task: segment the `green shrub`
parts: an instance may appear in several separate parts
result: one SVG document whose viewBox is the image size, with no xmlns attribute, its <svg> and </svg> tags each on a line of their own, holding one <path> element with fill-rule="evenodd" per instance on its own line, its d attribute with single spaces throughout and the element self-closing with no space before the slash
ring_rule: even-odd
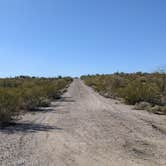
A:
<svg viewBox="0 0 166 166">
<path fill-rule="evenodd" d="M 19 97 L 16 93 L 15 91 L 12 91 L 8 89 L 0 89 L 0 122 L 9 122 L 13 118 L 19 115 L 19 105 L 20 107 Z"/>
<path fill-rule="evenodd" d="M 156 105 L 152 107 L 148 110 L 148 111 L 158 114 L 166 114 L 166 106 L 162 106 Z"/>
<path fill-rule="evenodd" d="M 144 83 L 142 83 L 138 81 L 134 81 L 130 83 L 126 86 L 126 87 L 119 90 L 119 95 L 125 99 L 128 104 L 133 104 L 143 101 L 151 103 L 156 103 L 159 99 L 158 100 L 158 95 L 156 89 L 156 87 L 150 84 Z"/>
<path fill-rule="evenodd" d="M 44 90 L 45 93 L 49 99 L 59 99 L 61 95 L 61 91 L 60 90 L 62 89 L 58 89 L 60 88 L 54 85 L 55 84 L 51 84 L 46 86 L 45 86 L 43 90 Z"/>
<path fill-rule="evenodd" d="M 104 96 L 114 98 L 123 98 L 129 104 L 133 104 L 141 102 L 146 102 L 151 104 L 152 106 L 157 105 L 162 106 L 166 106 L 166 73 L 144 73 L 139 72 L 135 73 L 117 73 L 108 75 L 92 75 L 82 76 L 81 78 L 87 85 L 92 87 L 93 88 L 98 92 Z"/>
<path fill-rule="evenodd" d="M 46 107 L 50 106 L 51 100 L 54 99 L 60 98 L 61 94 L 63 93 L 65 88 L 72 82 L 72 78 L 68 77 L 50 78 L 42 78 L 23 76 L 19 76 L 21 77 L 10 78 L 0 79 L 0 122 L 7 122 L 11 120 L 15 117 L 19 115 L 20 111 L 18 110 L 22 109 L 29 110 L 38 109 L 38 107 Z"/>
<path fill-rule="evenodd" d="M 39 107 L 48 106 L 50 105 L 50 101 L 46 99 L 48 98 L 47 97 L 46 95 L 44 90 L 43 92 L 43 88 L 35 86 L 35 87 L 30 88 L 26 88 L 22 91 L 21 96 L 21 100 L 22 98 L 21 103 L 22 103 L 21 106 L 23 109 L 31 110 L 36 109 Z"/>
</svg>

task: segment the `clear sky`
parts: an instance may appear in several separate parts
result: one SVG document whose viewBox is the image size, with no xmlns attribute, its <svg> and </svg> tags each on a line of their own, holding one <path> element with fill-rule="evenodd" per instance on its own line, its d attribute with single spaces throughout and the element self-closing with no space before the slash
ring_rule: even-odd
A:
<svg viewBox="0 0 166 166">
<path fill-rule="evenodd" d="M 110 73 L 118 71 L 129 72 L 142 71 L 146 71 L 150 72 L 155 70 L 161 66 L 166 65 L 166 0 L 0 0 L 0 77 L 9 76 L 22 75 L 48 76 L 65 75 L 78 76 L 83 74 L 102 73 Z"/>
</svg>

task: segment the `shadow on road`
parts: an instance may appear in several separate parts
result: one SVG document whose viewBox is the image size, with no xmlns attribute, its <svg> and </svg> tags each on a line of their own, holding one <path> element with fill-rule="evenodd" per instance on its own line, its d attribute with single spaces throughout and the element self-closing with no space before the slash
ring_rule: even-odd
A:
<svg viewBox="0 0 166 166">
<path fill-rule="evenodd" d="M 34 113 L 39 113 L 37 112 L 44 113 L 51 112 L 55 111 L 53 108 L 49 107 L 40 107 L 42 108 L 38 108 L 30 110 L 27 112 Z"/>
<path fill-rule="evenodd" d="M 62 98 L 58 101 L 67 102 L 74 102 L 76 101 L 71 98 L 73 97 L 60 97 Z"/>
<path fill-rule="evenodd" d="M 12 134 L 20 132 L 23 133 L 33 133 L 41 131 L 57 130 L 62 130 L 64 129 L 55 126 L 51 126 L 46 124 L 42 124 L 30 123 L 9 123 L 0 127 L 0 133 Z"/>
</svg>

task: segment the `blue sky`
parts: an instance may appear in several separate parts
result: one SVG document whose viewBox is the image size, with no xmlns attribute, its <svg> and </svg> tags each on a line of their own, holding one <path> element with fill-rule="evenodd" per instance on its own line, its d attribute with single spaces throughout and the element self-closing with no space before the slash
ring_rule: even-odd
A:
<svg viewBox="0 0 166 166">
<path fill-rule="evenodd" d="M 65 75 L 78 76 L 83 74 L 102 73 L 110 73 L 118 71 L 129 72 L 142 71 L 146 71 L 150 72 L 156 70 L 158 67 L 166 65 L 166 0 L 0 0 L 0 77 L 22 75 L 48 76 Z"/>
</svg>

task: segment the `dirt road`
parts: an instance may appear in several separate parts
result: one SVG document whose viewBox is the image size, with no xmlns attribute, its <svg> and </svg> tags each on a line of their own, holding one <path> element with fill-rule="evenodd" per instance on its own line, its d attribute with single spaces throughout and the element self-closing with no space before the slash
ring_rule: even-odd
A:
<svg viewBox="0 0 166 166">
<path fill-rule="evenodd" d="M 85 85 L 79 80 L 74 80 L 67 92 L 63 97 L 61 101 L 54 102 L 51 108 L 25 115 L 22 120 L 18 121 L 18 124 L 6 128 L 0 129 L 0 165 L 5 165 L 48 166 L 133 166 L 137 165 L 150 166 L 166 166 L 166 116 L 162 116 L 151 114 L 145 111 L 134 110 L 129 106 L 118 103 L 114 100 L 104 98 Z"/>
</svg>

